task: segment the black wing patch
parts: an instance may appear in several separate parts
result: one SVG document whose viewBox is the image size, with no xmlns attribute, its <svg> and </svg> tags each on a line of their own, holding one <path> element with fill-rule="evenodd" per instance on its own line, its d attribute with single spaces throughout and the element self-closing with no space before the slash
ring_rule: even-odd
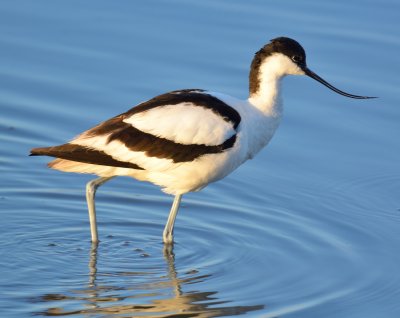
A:
<svg viewBox="0 0 400 318">
<path fill-rule="evenodd" d="M 51 147 L 39 148 L 35 148 L 31 150 L 31 156 L 35 156 L 44 155 L 79 162 L 99 165 L 143 170 L 140 166 L 132 163 L 120 161 L 113 158 L 105 153 L 101 151 L 79 145 L 71 144 L 67 144 Z"/>
<path fill-rule="evenodd" d="M 175 91 L 158 96 L 148 101 L 144 102 L 124 113 L 108 120 L 81 134 L 77 139 L 96 138 L 96 136 L 108 136 L 107 143 L 114 141 L 119 141 L 132 151 L 143 152 L 150 157 L 155 157 L 165 159 L 170 159 L 175 163 L 192 161 L 203 155 L 220 153 L 234 146 L 237 138 L 235 134 L 220 145 L 215 145 L 195 144 L 189 145 L 177 143 L 167 139 L 144 132 L 123 121 L 126 118 L 138 113 L 158 107 L 183 103 L 190 103 L 195 106 L 206 108 L 221 116 L 225 121 L 230 122 L 236 131 L 240 123 L 241 119 L 240 114 L 234 109 L 219 99 L 203 92 L 202 90 L 194 89 Z M 144 170 L 143 168 L 133 163 L 122 161 L 115 159 L 103 151 L 75 144 L 68 143 L 63 145 L 52 147 L 32 149 L 31 155 L 45 155 L 80 162 L 108 166 L 119 167 Z"/>
<path fill-rule="evenodd" d="M 160 95 L 140 104 L 123 114 L 124 116 L 128 117 L 138 113 L 158 107 L 169 105 L 176 105 L 182 103 L 190 103 L 195 106 L 203 107 L 212 111 L 220 116 L 226 121 L 231 122 L 235 130 L 240 123 L 241 119 L 240 114 L 233 108 L 221 100 L 209 94 L 203 92 L 203 90 L 188 89 L 186 90 L 179 90 Z"/>
<path fill-rule="evenodd" d="M 108 142 L 112 142 L 113 140 L 117 140 L 133 151 L 145 152 L 146 155 L 150 157 L 155 157 L 165 159 L 172 159 L 174 163 L 192 161 L 198 157 L 207 154 L 211 154 L 220 153 L 233 146 L 236 140 L 236 134 L 231 137 L 221 144 L 212 146 L 201 144 L 193 144 L 189 145 L 177 143 L 170 140 L 152 135 L 153 134 L 146 133 L 130 125 L 125 123 L 125 127 L 114 132 L 108 137 Z"/>
<path fill-rule="evenodd" d="M 177 143 L 167 139 L 144 132 L 123 121 L 126 118 L 138 113 L 158 107 L 183 103 L 190 103 L 195 106 L 207 108 L 219 115 L 226 121 L 231 123 L 236 131 L 241 119 L 240 114 L 234 109 L 219 99 L 196 89 L 183 90 L 175 91 L 158 96 L 148 101 L 142 103 L 128 111 L 101 124 L 83 134 L 89 137 L 94 137 L 98 135 L 108 135 L 108 143 L 115 140 L 120 142 L 133 151 L 144 152 L 147 156 L 173 160 L 174 163 L 192 161 L 201 155 L 220 153 L 232 147 L 236 140 L 236 134 L 231 137 L 221 144 L 217 145 L 194 144 L 190 145 Z"/>
</svg>

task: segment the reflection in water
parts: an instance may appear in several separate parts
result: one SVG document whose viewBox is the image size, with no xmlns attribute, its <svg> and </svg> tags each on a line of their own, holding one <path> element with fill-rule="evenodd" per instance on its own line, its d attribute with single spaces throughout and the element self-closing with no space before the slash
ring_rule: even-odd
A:
<svg viewBox="0 0 400 318">
<path fill-rule="evenodd" d="M 183 286 L 210 279 L 212 275 L 199 275 L 197 271 L 186 273 L 184 278 L 179 278 L 175 266 L 175 256 L 172 248 L 164 248 L 164 256 L 167 266 L 167 275 L 161 273 L 156 279 L 146 279 L 145 282 L 126 287 L 107 285 L 103 281 L 98 283 L 97 276 L 102 275 L 97 272 L 97 244 L 93 244 L 90 252 L 89 269 L 89 280 L 87 288 L 71 290 L 64 294 L 45 294 L 39 298 L 39 302 L 47 302 L 54 305 L 44 311 L 34 313 L 47 316 L 86 315 L 105 315 L 122 314 L 134 317 L 143 315 L 149 317 L 212 317 L 243 314 L 251 311 L 263 309 L 264 305 L 246 306 L 220 306 L 229 302 L 220 300 L 216 297 L 217 291 L 193 291 L 185 293 L 182 289 Z M 107 276 L 130 276 L 141 279 L 145 276 L 154 274 L 142 272 L 107 273 Z M 78 302 L 80 307 L 75 307 Z"/>
</svg>

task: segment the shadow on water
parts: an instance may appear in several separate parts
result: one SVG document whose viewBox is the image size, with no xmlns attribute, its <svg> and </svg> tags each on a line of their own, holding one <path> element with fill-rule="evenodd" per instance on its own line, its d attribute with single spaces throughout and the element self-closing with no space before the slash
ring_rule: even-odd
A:
<svg viewBox="0 0 400 318">
<path fill-rule="evenodd" d="M 35 312 L 34 315 L 54 316 L 93 315 L 142 315 L 154 317 L 213 317 L 244 314 L 252 311 L 264 309 L 264 305 L 242 306 L 223 306 L 231 301 L 217 299 L 217 291 L 197 291 L 184 292 L 182 287 L 211 279 L 213 275 L 199 275 L 198 271 L 184 274 L 191 277 L 179 277 L 175 265 L 175 256 L 172 248 L 164 247 L 163 253 L 167 272 L 157 274 L 156 279 L 148 279 L 149 272 L 126 272 L 100 273 L 97 266 L 98 256 L 98 244 L 92 244 L 89 261 L 89 269 L 87 286 L 70 290 L 64 293 L 48 293 L 36 298 L 31 302 L 38 303 L 49 303 L 48 309 L 40 312 Z M 112 277 L 119 276 L 131 276 L 136 279 L 144 281 L 140 283 L 125 287 L 117 286 L 98 279 L 99 275 Z M 72 310 L 65 309 L 74 302 L 79 302 L 81 308 L 76 308 Z"/>
</svg>

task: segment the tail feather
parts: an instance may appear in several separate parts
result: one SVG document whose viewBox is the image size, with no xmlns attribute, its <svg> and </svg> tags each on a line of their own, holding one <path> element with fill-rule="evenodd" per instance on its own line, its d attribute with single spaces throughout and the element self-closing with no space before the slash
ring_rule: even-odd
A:
<svg viewBox="0 0 400 318">
<path fill-rule="evenodd" d="M 71 144 L 67 143 L 59 146 L 48 147 L 38 148 L 33 148 L 31 151 L 30 156 L 39 156 L 43 155 L 48 156 L 84 163 L 106 166 L 126 168 L 142 170 L 144 169 L 134 163 L 128 162 L 120 161 L 116 159 L 102 151 L 87 147 L 75 144 Z"/>
<path fill-rule="evenodd" d="M 35 148 L 31 149 L 29 156 L 40 156 L 44 155 L 49 156 L 54 156 L 54 151 L 52 149 L 56 147 L 41 147 L 39 148 Z"/>
</svg>

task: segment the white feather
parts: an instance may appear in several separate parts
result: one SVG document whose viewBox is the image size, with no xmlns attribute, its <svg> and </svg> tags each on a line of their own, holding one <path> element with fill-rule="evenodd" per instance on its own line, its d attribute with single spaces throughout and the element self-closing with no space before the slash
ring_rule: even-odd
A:
<svg viewBox="0 0 400 318">
<path fill-rule="evenodd" d="M 264 60 L 260 68 L 259 78 L 260 82 L 259 89 L 256 93 L 249 96 L 249 102 L 260 110 L 266 115 L 274 117 L 281 115 L 281 107 L 278 106 L 282 104 L 280 94 L 280 87 L 281 79 L 288 74 L 297 75 L 304 75 L 304 71 L 302 70 L 285 55 L 279 53 L 275 53 Z"/>
<path fill-rule="evenodd" d="M 181 104 L 158 107 L 142 112 L 135 114 L 130 117 L 123 120 L 125 122 L 144 132 L 173 141 L 177 143 L 188 145 L 193 144 L 216 145 L 221 144 L 235 134 L 232 124 L 223 119 L 220 115 L 208 109 L 189 103 L 181 103 Z"/>
</svg>

